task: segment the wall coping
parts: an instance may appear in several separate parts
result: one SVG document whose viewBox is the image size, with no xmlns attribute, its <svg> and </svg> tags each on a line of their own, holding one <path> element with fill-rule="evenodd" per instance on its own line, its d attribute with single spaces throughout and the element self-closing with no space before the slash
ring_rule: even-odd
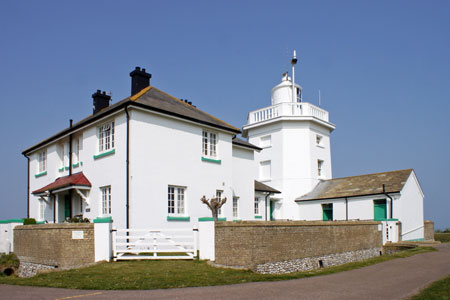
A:
<svg viewBox="0 0 450 300">
<path fill-rule="evenodd" d="M 216 222 L 215 225 L 217 227 L 271 227 L 282 226 L 286 227 L 307 226 L 333 226 L 370 225 L 377 225 L 382 223 L 379 221 L 242 221 L 240 222 Z"/>
<path fill-rule="evenodd" d="M 24 225 L 20 225 L 15 227 L 14 230 L 46 230 L 65 229 L 67 230 L 70 229 L 78 230 L 83 229 L 93 229 L 94 225 L 93 223 L 59 223 L 57 224 L 42 224 Z"/>
<path fill-rule="evenodd" d="M 0 220 L 0 224 L 18 223 L 23 223 L 24 221 L 24 219 L 9 219 L 7 220 Z"/>
</svg>

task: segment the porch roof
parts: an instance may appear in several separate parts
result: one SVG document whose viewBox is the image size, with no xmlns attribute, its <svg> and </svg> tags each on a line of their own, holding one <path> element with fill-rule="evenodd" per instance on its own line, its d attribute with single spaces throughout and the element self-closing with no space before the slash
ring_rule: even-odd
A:
<svg viewBox="0 0 450 300">
<path fill-rule="evenodd" d="M 71 175 L 58 178 L 53 182 L 39 189 L 32 192 L 32 194 L 39 194 L 73 186 L 74 187 L 90 187 L 92 186 L 89 180 L 84 176 L 83 172 L 79 172 Z"/>
<path fill-rule="evenodd" d="M 255 191 L 260 192 L 278 193 L 282 193 L 281 192 L 265 184 L 258 181 L 254 180 L 254 187 Z"/>
</svg>

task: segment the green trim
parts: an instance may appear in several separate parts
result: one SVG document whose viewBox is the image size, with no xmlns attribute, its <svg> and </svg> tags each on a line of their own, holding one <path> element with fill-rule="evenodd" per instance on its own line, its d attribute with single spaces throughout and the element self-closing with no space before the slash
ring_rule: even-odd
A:
<svg viewBox="0 0 450 300">
<path fill-rule="evenodd" d="M 93 156 L 94 160 L 99 159 L 99 158 L 114 154 L 115 153 L 115 149 L 111 149 L 113 150 L 96 155 Z"/>
<path fill-rule="evenodd" d="M 198 220 L 199 222 L 208 221 L 214 221 L 214 218 L 212 217 L 199 217 Z M 224 218 L 218 218 L 218 221 L 226 221 L 226 217 L 222 217 Z"/>
<path fill-rule="evenodd" d="M 112 223 L 113 221 L 111 216 L 107 217 L 98 217 L 95 219 L 94 219 L 93 223 Z"/>
<path fill-rule="evenodd" d="M 75 168 L 79 167 L 80 165 L 80 163 L 75 163 L 77 164 L 72 164 L 72 167 Z"/>
<path fill-rule="evenodd" d="M 201 159 L 203 161 L 210 162 L 214 163 L 221 164 L 221 160 L 219 160 L 208 158 L 202 156 Z"/>
<path fill-rule="evenodd" d="M 83 164 L 82 160 L 80 163 L 81 167 Z"/>
<path fill-rule="evenodd" d="M 37 174 L 35 174 L 35 178 L 36 178 L 47 175 L 47 171 L 42 172 Z"/>
<path fill-rule="evenodd" d="M 64 168 L 65 170 L 69 170 L 69 166 L 65 166 Z"/>
<path fill-rule="evenodd" d="M 424 241 L 424 238 L 420 238 L 418 239 L 404 240 L 402 241 L 408 241 L 412 242 L 417 241 Z"/>
<path fill-rule="evenodd" d="M 64 171 L 64 167 L 62 167 L 57 170 L 60 172 Z"/>
<path fill-rule="evenodd" d="M 43 221 L 37 221 L 36 224 L 44 224 L 47 222 Z"/>
<path fill-rule="evenodd" d="M 374 219 L 374 221 L 399 221 L 399 219 L 395 218 L 390 219 L 386 218 L 383 218 L 379 219 Z"/>
<path fill-rule="evenodd" d="M 260 215 L 255 215 L 254 218 L 257 219 L 261 219 L 264 218 Z"/>
<path fill-rule="evenodd" d="M 7 220 L 0 220 L 0 224 L 16 223 L 23 223 L 24 221 L 24 219 L 9 219 Z"/>
<path fill-rule="evenodd" d="M 190 216 L 182 217 L 184 216 L 178 216 L 180 217 L 174 216 L 167 216 L 167 221 L 190 221 Z"/>
<path fill-rule="evenodd" d="M 241 219 L 234 219 L 233 222 L 241 222 L 243 220 Z"/>
</svg>

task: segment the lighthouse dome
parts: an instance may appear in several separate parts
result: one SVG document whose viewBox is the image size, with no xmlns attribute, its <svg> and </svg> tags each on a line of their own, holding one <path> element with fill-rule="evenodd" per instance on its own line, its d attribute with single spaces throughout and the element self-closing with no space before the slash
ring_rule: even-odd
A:
<svg viewBox="0 0 450 300">
<path fill-rule="evenodd" d="M 275 105 L 280 103 L 291 102 L 301 102 L 301 98 L 302 88 L 299 84 L 294 83 L 294 86 L 296 90 L 296 99 L 292 99 L 292 81 L 290 77 L 288 77 L 287 73 L 284 73 L 283 76 L 281 83 L 275 86 L 271 91 L 272 101 L 272 105 Z"/>
</svg>

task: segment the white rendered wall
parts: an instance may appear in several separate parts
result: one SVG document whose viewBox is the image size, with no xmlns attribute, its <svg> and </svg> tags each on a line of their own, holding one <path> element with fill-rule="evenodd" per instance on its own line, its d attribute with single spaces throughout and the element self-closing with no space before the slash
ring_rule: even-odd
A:
<svg viewBox="0 0 450 300">
<path fill-rule="evenodd" d="M 254 150 L 249 149 L 233 145 L 232 150 L 232 187 L 233 195 L 239 197 L 239 217 L 234 219 L 249 220 L 254 220 L 254 200 L 255 196 L 254 185 L 254 181 L 257 177 L 258 167 L 254 159 Z"/>
<path fill-rule="evenodd" d="M 278 208 L 275 214 L 278 219 L 298 219 L 298 208 L 294 199 L 307 193 L 313 189 L 320 179 L 332 179 L 330 141 L 330 130 L 323 127 L 312 121 L 300 120 L 290 120 L 284 121 L 273 122 L 248 129 L 249 142 L 256 145 L 260 146 L 261 138 L 270 135 L 271 137 L 271 146 L 265 148 L 259 153 L 255 153 L 255 159 L 258 164 L 262 161 L 271 160 L 271 176 L 270 180 L 264 180 L 264 178 L 257 179 L 281 191 L 283 193 L 275 196 L 281 201 L 277 202 Z M 324 161 L 322 168 L 322 176 L 318 176 L 317 160 Z M 316 134 L 322 135 L 322 142 L 320 146 L 316 145 Z"/>
<path fill-rule="evenodd" d="M 333 200 L 310 201 L 300 202 L 298 206 L 299 214 L 299 220 L 309 220 L 307 221 L 316 220 L 323 220 L 323 213 L 322 204 L 326 204 L 333 203 L 333 220 L 346 220 L 346 211 L 345 200 L 341 199 L 335 199 Z"/>
<path fill-rule="evenodd" d="M 402 240 L 409 240 L 424 239 L 424 229 L 423 202 L 424 196 L 416 176 L 414 172 L 412 172 L 403 188 L 401 192 L 401 196 L 399 200 L 399 207 L 397 211 L 395 206 L 394 209 L 394 218 L 398 218 L 402 224 Z"/>
<path fill-rule="evenodd" d="M 232 220 L 232 200 L 233 194 L 232 185 L 233 181 L 232 176 L 232 134 L 212 128 L 170 118 L 141 110 L 133 109 L 130 113 L 131 120 L 130 131 L 130 228 L 170 228 L 191 227 L 198 222 L 198 217 L 211 217 L 211 213 L 205 204 L 199 201 L 204 194 L 208 199 L 215 195 L 216 190 L 223 190 L 223 196 L 227 198 L 227 202 L 222 208 L 222 217 Z M 167 220 L 168 212 L 168 185 L 185 187 L 185 216 L 191 217 L 189 221 L 177 221 Z M 220 164 L 212 162 L 202 161 L 202 133 L 203 129 L 216 132 L 218 141 L 217 147 L 218 155 L 217 159 L 222 160 Z"/>
</svg>

